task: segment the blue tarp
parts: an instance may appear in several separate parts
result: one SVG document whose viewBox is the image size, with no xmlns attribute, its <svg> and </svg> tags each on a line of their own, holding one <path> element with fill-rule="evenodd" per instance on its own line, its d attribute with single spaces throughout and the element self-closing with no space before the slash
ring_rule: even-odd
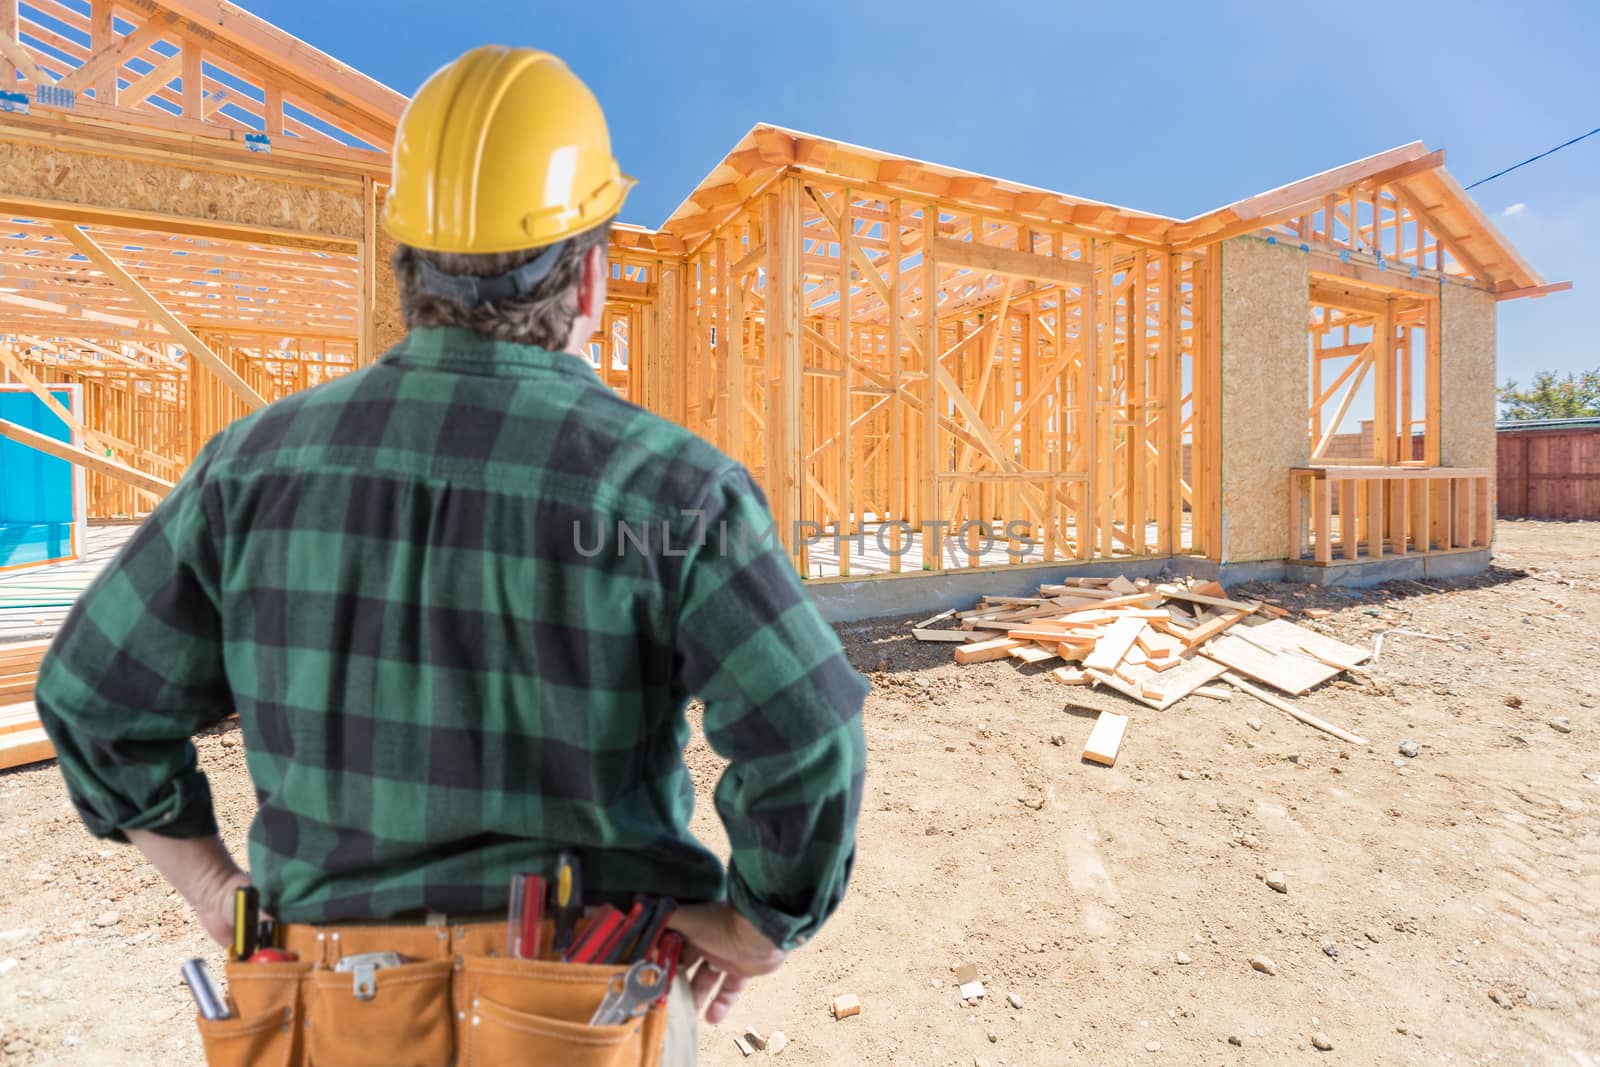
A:
<svg viewBox="0 0 1600 1067">
<path fill-rule="evenodd" d="M 71 557 L 71 526 L 74 519 L 74 467 L 69 461 L 49 456 L 9 439 L 0 439 L 0 568 Z M 0 391 L 0 417 L 66 443 L 71 441 L 71 429 L 30 392 Z M 69 390 L 50 390 L 63 407 L 71 408 Z"/>
</svg>

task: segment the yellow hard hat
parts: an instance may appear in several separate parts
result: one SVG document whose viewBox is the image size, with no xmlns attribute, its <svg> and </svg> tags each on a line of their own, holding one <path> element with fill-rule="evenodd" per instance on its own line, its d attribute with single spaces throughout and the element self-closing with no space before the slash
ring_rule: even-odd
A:
<svg viewBox="0 0 1600 1067">
<path fill-rule="evenodd" d="M 398 121 L 392 164 L 392 185 L 384 213 L 385 228 L 397 241 L 429 251 L 476 254 L 504 253 L 553 244 L 601 224 L 616 215 L 635 180 L 624 175 L 612 154 L 607 123 L 594 94 L 555 55 L 533 49 L 486 46 L 469 51 L 428 78 Z"/>
</svg>

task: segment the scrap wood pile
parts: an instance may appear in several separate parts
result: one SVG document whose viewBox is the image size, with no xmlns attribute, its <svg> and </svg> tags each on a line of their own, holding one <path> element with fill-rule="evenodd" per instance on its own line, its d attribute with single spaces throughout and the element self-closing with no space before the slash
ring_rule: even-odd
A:
<svg viewBox="0 0 1600 1067">
<path fill-rule="evenodd" d="M 50 642 L 35 642 L 0 646 L 0 770 L 7 769 L 53 758 L 54 750 L 38 718 L 32 698 L 40 662 Z"/>
<path fill-rule="evenodd" d="M 1193 694 L 1227 699 L 1227 692 L 1210 685 L 1220 680 L 1349 743 L 1366 744 L 1363 739 L 1301 711 L 1244 680 L 1249 679 L 1297 696 L 1369 659 L 1369 653 L 1287 621 L 1288 612 L 1267 602 L 1231 600 L 1219 583 L 1158 583 L 1122 578 L 1074 578 L 1042 586 L 1034 597 L 986 596 L 973 610 L 943 612 L 913 627 L 917 640 L 956 642 L 955 661 L 965 664 L 1010 658 L 1020 664 L 1066 661 L 1051 672 L 1057 681 L 1070 685 L 1103 685 L 1160 711 Z M 1126 723 L 1125 717 L 1104 712 L 1084 756 L 1110 764 Z M 961 629 L 930 629 L 934 624 L 954 618 Z"/>
</svg>

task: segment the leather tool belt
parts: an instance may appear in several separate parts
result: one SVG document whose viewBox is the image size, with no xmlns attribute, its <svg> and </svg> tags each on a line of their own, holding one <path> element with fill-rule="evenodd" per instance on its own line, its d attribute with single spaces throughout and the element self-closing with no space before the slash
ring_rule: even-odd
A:
<svg viewBox="0 0 1600 1067">
<path fill-rule="evenodd" d="M 659 1067 L 666 1022 L 666 998 L 618 1026 L 590 1022 L 628 967 L 513 958 L 503 955 L 507 929 L 504 921 L 442 925 L 284 925 L 282 947 L 299 958 L 292 962 L 229 962 L 226 966 L 230 1019 L 197 1021 L 209 1067 L 490 1067 L 543 1064 L 565 1067 Z M 335 970 L 341 958 L 380 952 L 396 952 L 406 961 L 397 965 Z"/>
</svg>

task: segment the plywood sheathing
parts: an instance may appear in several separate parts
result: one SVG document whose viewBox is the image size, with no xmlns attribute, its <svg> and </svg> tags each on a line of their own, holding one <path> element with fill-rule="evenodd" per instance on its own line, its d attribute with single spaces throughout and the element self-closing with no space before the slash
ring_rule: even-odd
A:
<svg viewBox="0 0 1600 1067">
<path fill-rule="evenodd" d="M 1288 470 L 1309 463 L 1309 440 L 1305 410 L 1309 386 L 1307 307 L 1309 288 L 1308 258 L 1295 247 L 1268 244 L 1254 237 L 1238 237 L 1222 245 L 1222 453 L 1224 562 L 1282 559 L 1288 508 Z"/>
<path fill-rule="evenodd" d="M 1497 454 L 1496 431 L 1496 344 L 1497 310 L 1494 295 L 1463 286 L 1446 284 L 1441 295 L 1441 461 L 1445 466 L 1495 468 Z"/>
<path fill-rule="evenodd" d="M 401 312 L 396 284 L 391 263 L 396 244 L 379 223 L 374 230 L 375 244 L 372 320 L 373 324 L 373 359 L 397 344 L 405 335 L 406 329 Z"/>
<path fill-rule="evenodd" d="M 104 155 L 91 150 L 60 146 L 45 147 L 26 142 L 7 139 L 0 143 L 0 200 L 20 199 L 63 206 L 158 214 L 171 218 L 216 221 L 242 226 L 359 240 L 362 226 L 360 182 L 347 183 L 343 189 L 330 184 L 294 181 L 281 174 L 203 165 L 193 161 L 166 163 Z"/>
</svg>

